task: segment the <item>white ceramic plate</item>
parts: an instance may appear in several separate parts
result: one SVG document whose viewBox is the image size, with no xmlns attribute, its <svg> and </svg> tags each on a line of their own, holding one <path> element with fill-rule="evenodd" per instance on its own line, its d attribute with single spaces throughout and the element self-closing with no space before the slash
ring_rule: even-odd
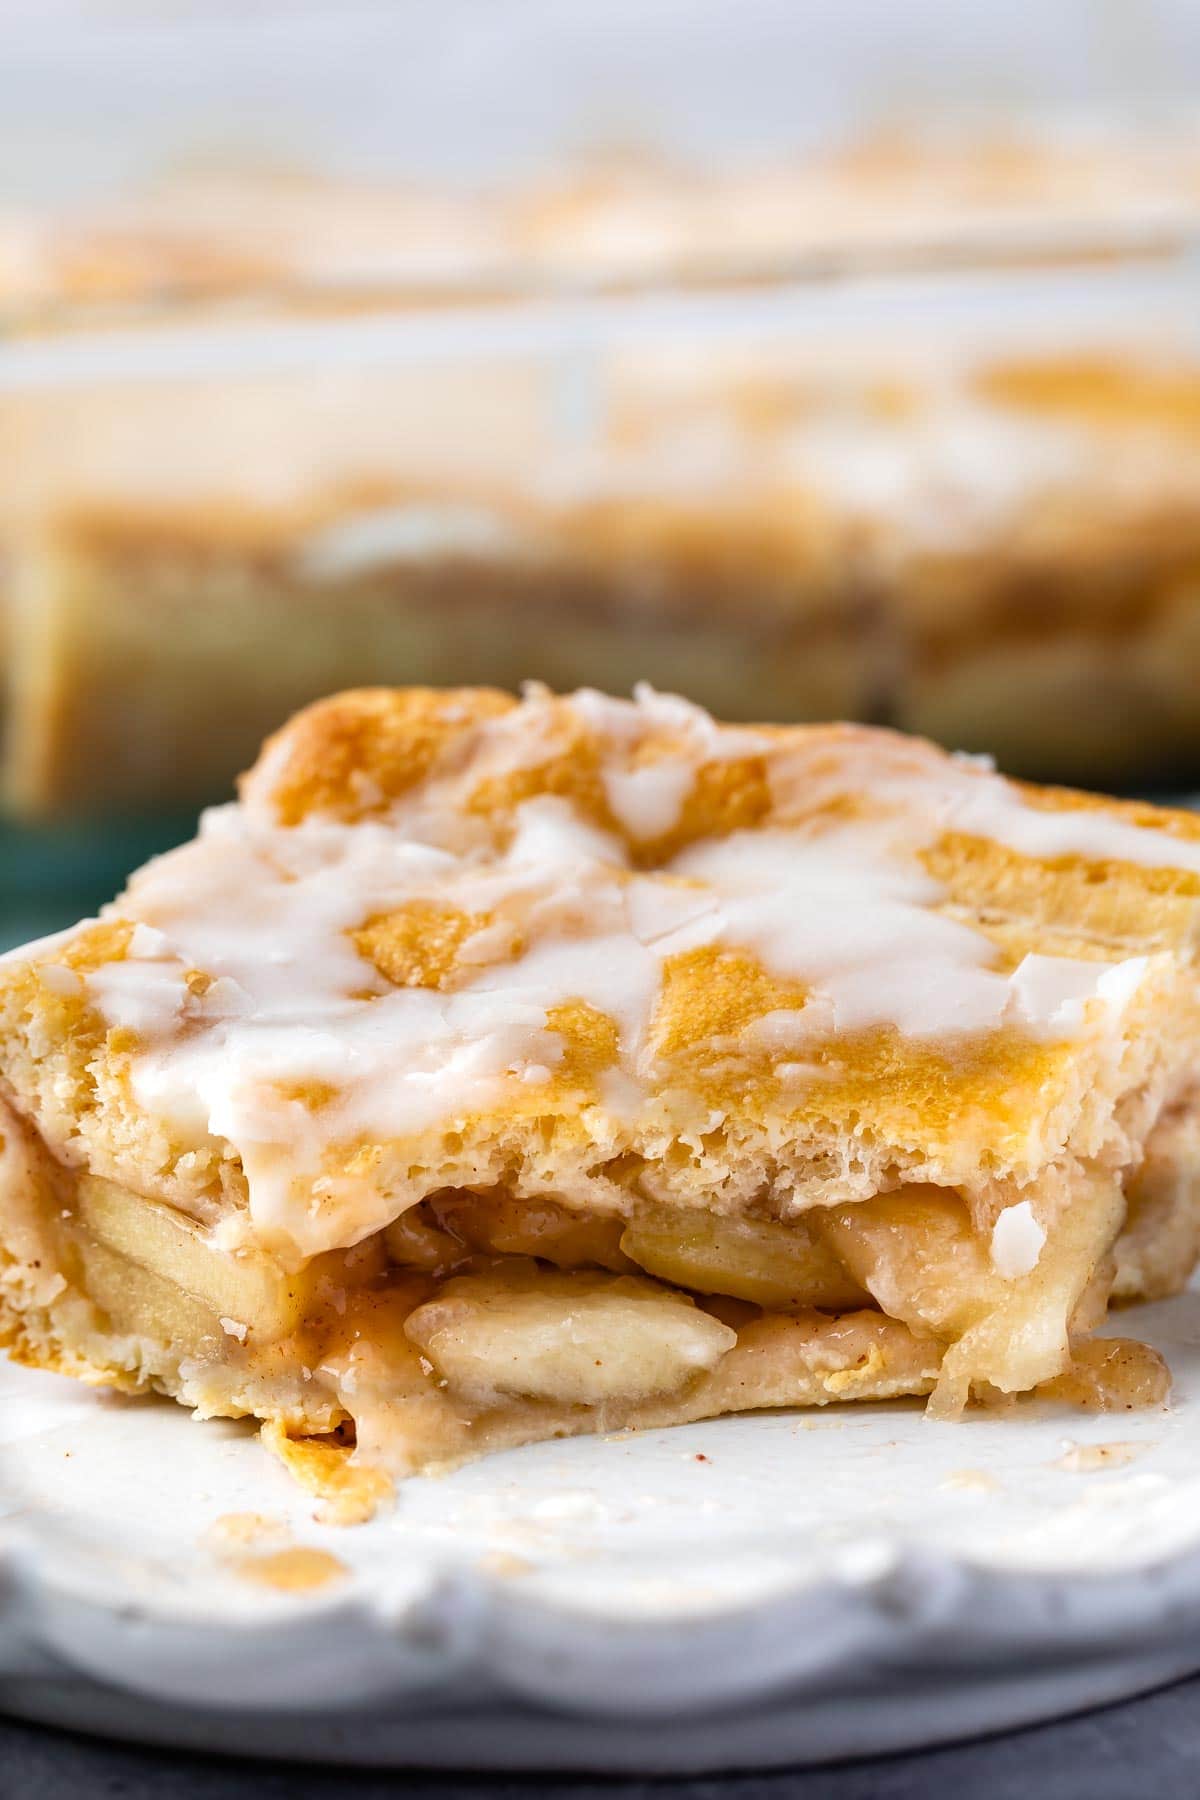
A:
<svg viewBox="0 0 1200 1800">
<path fill-rule="evenodd" d="M 196 1422 L 173 1406 L 97 1395 L 54 1377 L 0 1368 L 0 1702 L 13 1712 L 158 1741 L 394 1764 L 695 1771 L 877 1752 L 1025 1722 L 1136 1692 L 1200 1666 L 1200 1300 L 1191 1295 L 1117 1320 L 1167 1351 L 1177 1382 L 1169 1410 L 1097 1417 L 1040 1404 L 937 1426 L 908 1404 L 738 1418 L 669 1431 L 537 1446 L 404 1487 L 396 1510 L 368 1525 L 344 1530 L 315 1524 L 312 1505 L 242 1426 Z M 325 1549 L 343 1568 L 302 1595 L 262 1586 L 238 1562 L 287 1545 Z M 251 1513 L 267 1520 L 250 1546 L 232 1545 L 226 1515 Z"/>
</svg>

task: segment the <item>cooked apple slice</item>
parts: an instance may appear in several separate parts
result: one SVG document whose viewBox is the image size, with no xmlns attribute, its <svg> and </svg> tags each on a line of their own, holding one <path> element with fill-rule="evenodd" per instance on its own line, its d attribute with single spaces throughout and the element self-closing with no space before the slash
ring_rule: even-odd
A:
<svg viewBox="0 0 1200 1800">
<path fill-rule="evenodd" d="M 458 1233 L 472 1248 L 502 1255 L 535 1257 L 563 1268 L 593 1267 L 620 1272 L 633 1272 L 619 1245 L 624 1222 L 619 1218 L 582 1214 L 550 1198 L 518 1199 L 502 1194 L 453 1196 L 434 1205 L 450 1231 Z"/>
<path fill-rule="evenodd" d="M 290 1275 L 263 1253 L 248 1249 L 228 1251 L 213 1247 L 200 1224 L 175 1209 L 103 1178 L 84 1176 L 77 1186 L 77 1213 L 90 1237 L 207 1308 L 216 1319 L 224 1318 L 262 1341 L 277 1338 L 295 1329 L 312 1305 L 315 1285 L 326 1259 L 317 1259 L 298 1274 Z"/>
<path fill-rule="evenodd" d="M 736 1341 L 736 1333 L 682 1295 L 644 1278 L 583 1271 L 548 1270 L 525 1258 L 513 1258 L 484 1273 L 455 1278 L 407 1318 L 405 1331 L 456 1393 L 486 1406 L 505 1395 L 591 1406 L 673 1393 L 701 1374 L 712 1370 Z"/>
<path fill-rule="evenodd" d="M 223 1329 L 216 1313 L 173 1281 L 168 1280 L 82 1231 L 77 1236 L 76 1249 L 83 1266 L 88 1296 L 107 1317 L 116 1333 L 157 1340 L 184 1355 L 201 1356 L 221 1339 Z"/>
<path fill-rule="evenodd" d="M 841 1259 L 888 1315 L 945 1337 L 960 1336 L 1005 1295 L 1006 1284 L 989 1261 L 987 1244 L 974 1233 L 966 1205 L 955 1191 L 914 1183 L 895 1192 L 846 1206 L 824 1209 L 819 1214 L 820 1227 Z"/>
<path fill-rule="evenodd" d="M 683 1288 L 746 1300 L 772 1311 L 820 1308 L 843 1310 L 869 1304 L 869 1296 L 805 1219 L 790 1223 L 728 1218 L 658 1206 L 640 1211 L 621 1239 L 621 1250 L 649 1273 Z"/>
<path fill-rule="evenodd" d="M 1037 1224 L 1030 1202 L 1017 1202 L 1026 1215 L 1017 1259 L 997 1253 L 996 1233 L 987 1241 L 974 1231 L 966 1205 L 955 1192 L 918 1184 L 822 1214 L 822 1229 L 887 1314 L 951 1344 L 942 1362 L 939 1390 L 930 1405 L 933 1416 L 954 1416 L 983 1383 L 1009 1393 L 1032 1388 L 1062 1372 L 1070 1353 L 1069 1334 L 1075 1317 L 1093 1318 L 1107 1297 L 1114 1265 L 1108 1254 L 1124 1219 L 1125 1204 L 1119 1181 L 1099 1175 L 1077 1183 L 1051 1234 Z"/>
</svg>

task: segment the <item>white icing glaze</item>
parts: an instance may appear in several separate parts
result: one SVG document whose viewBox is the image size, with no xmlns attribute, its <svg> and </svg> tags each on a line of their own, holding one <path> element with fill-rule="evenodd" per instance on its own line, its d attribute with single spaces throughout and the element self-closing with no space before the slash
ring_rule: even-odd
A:
<svg viewBox="0 0 1200 1800">
<path fill-rule="evenodd" d="M 353 513 L 313 533 L 297 547 L 296 564 L 303 578 L 315 581 L 349 579 L 388 564 L 450 558 L 508 557 L 534 554 L 534 542 L 501 513 L 484 507 L 450 501 L 415 501 L 405 504 Z"/>
<path fill-rule="evenodd" d="M 617 868 L 623 867 L 627 860 L 624 848 L 618 839 L 581 818 L 567 800 L 555 796 L 540 796 L 524 803 L 517 809 L 515 833 L 504 861 L 513 869 L 527 868 L 552 872 L 572 870 L 591 863 L 604 864 Z"/>
<path fill-rule="evenodd" d="M 48 934 L 24 944 L 11 947 L 0 954 L 0 970 L 6 965 L 23 964 L 33 959 L 51 956 L 57 949 L 66 947 L 74 940 L 81 927 L 96 923 L 91 918 L 76 925 Z"/>
<path fill-rule="evenodd" d="M 1004 1209 L 996 1220 L 990 1240 L 990 1259 L 993 1266 L 1003 1279 L 1012 1280 L 1027 1275 L 1036 1267 L 1046 1240 L 1046 1231 L 1035 1216 L 1031 1202 L 1024 1200 Z"/>
<path fill-rule="evenodd" d="M 429 781 L 380 820 L 350 825 L 313 816 L 293 829 L 277 824 L 260 768 L 241 803 L 209 812 L 196 841 L 146 866 L 115 911 L 138 921 L 125 958 L 86 975 L 88 992 L 107 1020 L 137 1033 L 131 1080 L 138 1101 L 194 1137 L 208 1131 L 237 1150 L 248 1176 L 252 1221 L 268 1241 L 308 1253 L 363 1237 L 392 1217 L 396 1203 L 327 1159 L 336 1144 L 403 1138 L 505 1105 L 553 1079 L 564 1045 L 546 1021 L 550 1008 L 581 999 L 617 1021 L 621 1061 L 601 1085 L 601 1112 L 635 1118 L 655 1090 L 654 1014 L 666 958 L 708 946 L 754 954 L 770 972 L 799 984 L 802 999 L 755 1022 L 744 1042 L 778 1062 L 789 1086 L 821 1077 L 805 1063 L 805 1044 L 830 1033 L 886 1023 L 911 1036 L 938 1039 L 1014 1026 L 1055 1040 L 1108 1032 L 1168 957 L 1094 961 L 1033 955 L 1005 974 L 987 937 L 937 909 L 941 891 L 914 854 L 950 829 L 983 833 L 1032 856 L 1078 855 L 1200 871 L 1200 845 L 1093 811 L 1041 811 L 991 772 L 882 733 L 787 739 L 769 753 L 776 806 L 805 795 L 807 819 L 691 844 L 664 870 L 632 872 L 624 845 L 553 795 L 524 802 L 508 849 L 496 853 L 486 823 L 461 806 L 481 775 L 556 751 L 549 700 L 535 689 L 520 708 L 479 730 L 480 762 Z M 644 690 L 633 704 L 581 694 L 575 714 L 605 732 L 602 776 L 614 810 L 642 835 L 655 834 L 682 803 L 681 767 L 694 768 L 716 748 L 771 748 L 762 733 L 722 732 L 697 708 Z M 453 908 L 482 922 L 464 946 L 454 991 L 392 986 L 355 947 L 350 931 L 413 900 Z M 630 763 L 644 730 L 669 726 L 686 746 L 669 763 Z M 869 796 L 867 817 L 811 816 L 822 798 Z M 295 1096 L 300 1083 L 328 1084 L 336 1098 L 314 1109 Z M 216 979 L 197 995 L 184 979 L 194 969 Z M 638 790 L 630 771 L 646 767 L 657 785 Z"/>
<path fill-rule="evenodd" d="M 1090 428 L 1024 414 L 1007 413 L 958 397 L 898 420 L 861 413 L 842 418 L 834 412 L 806 423 L 791 434 L 783 456 L 794 475 L 830 503 L 904 526 L 921 542 L 955 544 L 989 533 L 1015 515 L 1035 494 L 1080 487 L 1113 486 L 1105 448 Z"/>
<path fill-rule="evenodd" d="M 683 803 L 694 782 L 694 767 L 689 758 L 673 757 L 642 765 L 630 770 L 606 769 L 603 774 L 604 790 L 609 807 L 622 828 L 636 840 L 650 840 L 668 834 L 677 824 Z"/>
<path fill-rule="evenodd" d="M 954 810 L 953 829 L 997 841 L 1027 857 L 1044 860 L 1073 855 L 1089 861 L 1126 863 L 1155 868 L 1174 868 L 1200 875 L 1200 840 L 1181 838 L 1157 829 L 1145 829 L 1097 809 L 1050 811 L 1022 804 L 1000 776 L 976 783 Z"/>
<path fill-rule="evenodd" d="M 710 357 L 663 382 L 656 367 L 642 366 L 630 384 L 643 435 L 632 442 L 593 441 L 571 447 L 529 485 L 552 519 L 571 527 L 575 508 L 604 500 L 656 498 L 665 504 L 721 509 L 774 495 L 777 507 L 823 520 L 827 529 L 866 524 L 884 530 L 890 546 L 935 551 L 995 544 L 998 535 L 1048 504 L 1086 505 L 1089 516 L 1103 518 L 1110 510 L 1160 510 L 1172 501 L 1190 511 L 1197 478 L 1197 453 L 1167 421 L 1123 421 L 1117 439 L 1090 417 L 992 401 L 973 384 L 995 350 L 959 345 L 957 357 L 939 341 L 937 363 L 889 344 L 889 359 L 863 363 L 861 345 L 852 374 L 839 383 L 811 360 L 781 351 L 772 364 L 749 365 L 751 381 L 768 373 L 783 395 L 792 379 L 799 394 L 786 418 L 759 430 L 738 416 L 738 394 L 748 374 L 744 361 L 715 376 Z M 871 381 L 907 385 L 913 405 L 896 416 L 871 399 Z M 802 533 L 796 544 L 801 559 L 814 553 Z M 1136 352 L 1126 360 L 1134 370 L 1147 366 Z"/>
<path fill-rule="evenodd" d="M 52 991 L 65 998 L 79 998 L 84 992 L 83 980 L 79 973 L 66 965 L 46 963 L 42 971 L 42 978 L 45 985 Z"/>
</svg>

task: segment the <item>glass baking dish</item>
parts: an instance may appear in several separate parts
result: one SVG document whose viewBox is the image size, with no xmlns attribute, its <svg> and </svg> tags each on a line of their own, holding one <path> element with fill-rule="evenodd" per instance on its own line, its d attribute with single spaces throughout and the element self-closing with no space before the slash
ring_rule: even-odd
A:
<svg viewBox="0 0 1200 1800">
<path fill-rule="evenodd" d="M 1018 21 L 1006 7 L 917 6 L 898 36 L 888 7 L 857 0 L 832 19 L 761 4 L 554 9 L 516 0 L 501 31 L 476 8 L 265 7 L 248 23 L 182 5 L 23 25 L 1 72 L 0 408 L 7 885 L 17 908 L 52 920 L 100 900 L 126 862 L 183 832 L 293 707 L 335 686 L 377 681 L 652 684 L 686 691 L 728 717 L 859 718 L 922 731 L 1032 774 L 1125 787 L 1190 781 L 1200 755 L 1191 699 L 1198 633 L 1200 378 L 1195 322 L 1197 173 L 1186 110 L 1200 37 L 1191 8 L 1139 8 L 1136 33 L 1065 4 Z"/>
</svg>

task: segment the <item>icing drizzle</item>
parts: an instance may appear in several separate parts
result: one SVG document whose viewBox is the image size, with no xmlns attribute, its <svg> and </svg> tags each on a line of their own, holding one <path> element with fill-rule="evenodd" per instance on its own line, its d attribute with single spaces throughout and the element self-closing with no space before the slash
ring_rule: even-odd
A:
<svg viewBox="0 0 1200 1800">
<path fill-rule="evenodd" d="M 139 1103 L 190 1133 L 224 1137 L 243 1159 L 255 1227 L 290 1239 L 307 1253 L 362 1236 L 387 1221 L 366 1180 L 337 1185 L 323 1173 L 331 1143 L 401 1139 L 476 1113 L 498 1113 L 553 1079 L 566 1053 L 553 1010 L 580 1001 L 615 1023 L 620 1054 L 600 1103 L 627 1116 L 650 1102 L 658 1079 L 653 1029 L 668 959 L 711 948 L 747 956 L 804 997 L 755 1021 L 745 1040 L 777 1060 L 782 1082 L 803 1081 L 805 1044 L 880 1024 L 913 1038 L 941 1040 L 1013 1027 L 1054 1040 L 1111 1030 L 1144 982 L 1152 959 L 1094 960 L 1032 954 L 1006 971 L 990 938 L 938 907 L 944 896 L 918 854 L 950 831 L 981 835 L 1034 859 L 1070 856 L 1200 872 L 1200 843 L 1093 809 L 1044 811 L 991 771 L 885 733 L 725 731 L 687 703 L 641 689 L 632 704 L 585 692 L 565 702 L 533 689 L 520 706 L 481 727 L 470 763 L 426 778 L 382 815 L 353 823 L 318 815 L 284 827 L 270 805 L 288 735 L 262 759 L 239 803 L 207 812 L 196 840 L 146 866 L 111 912 L 138 922 L 124 957 L 84 976 L 90 998 L 108 1023 L 136 1033 L 130 1080 Z M 702 765 L 751 753 L 766 760 L 772 809 L 763 826 L 694 840 L 651 869 L 637 866 L 637 843 L 672 830 Z M 491 774 L 529 768 L 548 755 L 564 716 L 599 748 L 609 824 L 588 816 L 569 795 L 542 792 L 514 803 L 507 834 L 470 810 L 470 793 Z M 452 980 L 409 985 L 389 979 L 356 939 L 366 922 L 413 915 L 458 921 Z M 672 747 L 659 759 L 636 760 L 646 734 L 668 731 Z"/>
</svg>

